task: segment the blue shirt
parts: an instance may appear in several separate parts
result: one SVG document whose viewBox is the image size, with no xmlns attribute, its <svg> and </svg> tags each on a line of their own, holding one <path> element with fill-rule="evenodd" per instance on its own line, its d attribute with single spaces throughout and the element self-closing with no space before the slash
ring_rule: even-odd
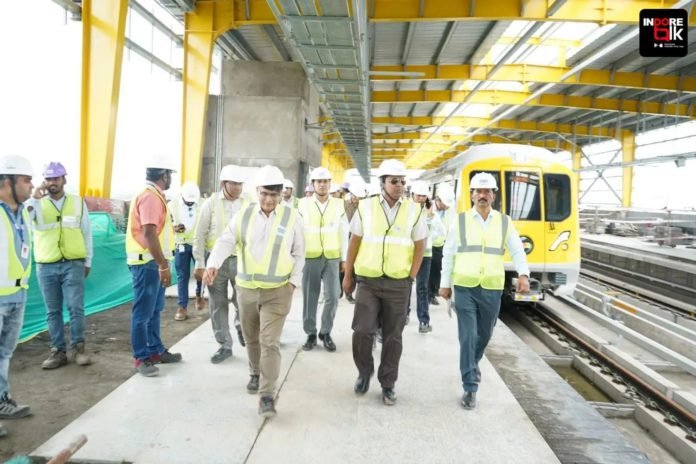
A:
<svg viewBox="0 0 696 464">
<path fill-rule="evenodd" d="M 15 213 L 4 201 L 0 200 L 0 205 L 13 226 L 12 229 L 14 236 L 14 240 L 15 252 L 20 261 L 25 269 L 28 264 L 30 257 L 22 258 L 21 253 L 22 244 L 29 241 L 29 229 L 30 225 L 23 221 L 22 212 L 25 206 L 21 203 Z M 21 289 L 20 291 L 10 295 L 0 296 L 0 304 L 21 303 L 26 300 L 26 289 Z"/>
</svg>

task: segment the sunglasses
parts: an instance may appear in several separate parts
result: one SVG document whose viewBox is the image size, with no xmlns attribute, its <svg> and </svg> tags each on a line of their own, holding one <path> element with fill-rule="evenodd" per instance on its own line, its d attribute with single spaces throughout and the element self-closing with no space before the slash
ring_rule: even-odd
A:
<svg viewBox="0 0 696 464">
<path fill-rule="evenodd" d="M 406 185 L 406 180 L 404 179 L 393 178 L 389 181 L 392 185 L 396 185 L 400 183 L 402 185 Z"/>
</svg>

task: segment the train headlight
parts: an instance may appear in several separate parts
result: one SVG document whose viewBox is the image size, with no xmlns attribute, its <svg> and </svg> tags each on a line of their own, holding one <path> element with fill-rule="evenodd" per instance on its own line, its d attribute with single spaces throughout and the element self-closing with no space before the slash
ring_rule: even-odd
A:
<svg viewBox="0 0 696 464">
<path fill-rule="evenodd" d="M 549 251 L 554 251 L 562 244 L 564 244 L 563 249 L 567 251 L 567 244 L 563 243 L 568 241 L 570 237 L 570 231 L 562 231 L 558 236 L 553 243 L 549 249 Z"/>
<path fill-rule="evenodd" d="M 533 241 L 530 237 L 522 235 L 524 236 L 520 236 L 520 238 L 522 242 L 524 251 L 526 255 L 530 254 L 534 248 L 534 243 Z"/>
</svg>

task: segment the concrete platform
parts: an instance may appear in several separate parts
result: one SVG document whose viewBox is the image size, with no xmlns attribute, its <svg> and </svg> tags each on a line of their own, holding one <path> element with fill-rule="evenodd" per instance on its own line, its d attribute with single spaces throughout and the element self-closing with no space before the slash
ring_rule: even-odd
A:
<svg viewBox="0 0 696 464">
<path fill-rule="evenodd" d="M 595 243 L 610 246 L 616 246 L 626 248 L 634 249 L 636 253 L 644 257 L 647 254 L 668 259 L 675 259 L 696 265 L 696 249 L 684 246 L 678 246 L 674 248 L 667 246 L 661 246 L 654 242 L 650 242 L 638 237 L 623 237 L 607 234 L 592 234 L 584 232 L 580 234 L 583 242 Z"/>
<path fill-rule="evenodd" d="M 400 374 L 396 389 L 399 398 L 396 407 L 387 407 L 381 403 L 379 385 L 374 378 L 369 393 L 357 398 L 352 389 L 356 374 L 350 346 L 352 305 L 341 299 L 333 335 L 338 347 L 337 353 L 328 353 L 320 346 L 310 353 L 298 350 L 304 339 L 301 321 L 301 294 L 298 290 L 282 338 L 282 368 L 277 417 L 266 421 L 257 415 L 257 396 L 246 394 L 245 387 L 248 377 L 246 352 L 235 344 L 235 357 L 219 365 L 211 365 L 209 358 L 217 348 L 208 322 L 172 348 L 185 356 L 182 364 L 161 366 L 160 376 L 156 378 L 134 376 L 35 451 L 34 456 L 51 456 L 82 432 L 89 440 L 73 459 L 147 463 L 241 463 L 384 462 L 555 463 L 559 461 L 488 361 L 484 359 L 481 364 L 483 379 L 475 411 L 465 411 L 460 405 L 461 389 L 458 372 L 458 348 L 455 319 L 448 319 L 444 304 L 431 307 L 434 331 L 426 335 L 418 334 L 415 320 L 406 328 Z M 379 344 L 374 356 L 379 357 Z"/>
</svg>

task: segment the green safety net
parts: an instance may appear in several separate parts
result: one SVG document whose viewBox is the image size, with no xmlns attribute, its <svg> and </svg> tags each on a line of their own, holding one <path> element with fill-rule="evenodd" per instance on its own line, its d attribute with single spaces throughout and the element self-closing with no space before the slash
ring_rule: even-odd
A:
<svg viewBox="0 0 696 464">
<path fill-rule="evenodd" d="M 89 275 L 85 282 L 85 315 L 93 314 L 131 301 L 133 297 L 131 281 L 131 275 L 126 262 L 125 245 L 125 234 L 117 229 L 108 213 L 100 212 L 90 212 L 89 216 L 93 237 L 93 252 L 92 267 Z M 35 264 L 33 266 L 23 326 L 20 339 L 25 340 L 47 329 L 46 312 L 43 300 L 36 277 Z M 64 321 L 69 322 L 69 312 L 64 307 Z M 176 283 L 174 274 L 171 283 Z"/>
</svg>

